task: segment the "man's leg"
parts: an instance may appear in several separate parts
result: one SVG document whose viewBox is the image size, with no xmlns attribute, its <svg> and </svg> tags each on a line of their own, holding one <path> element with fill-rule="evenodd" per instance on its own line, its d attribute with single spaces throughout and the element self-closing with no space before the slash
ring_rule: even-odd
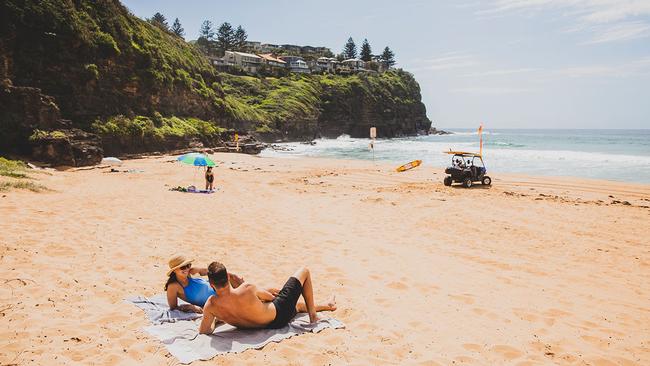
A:
<svg viewBox="0 0 650 366">
<path fill-rule="evenodd" d="M 299 280 L 302 285 L 302 295 L 305 301 L 306 309 L 312 323 L 316 322 L 318 320 L 315 305 L 314 307 L 313 290 L 310 272 L 306 267 L 302 267 L 292 275 L 294 277 Z"/>
<path fill-rule="evenodd" d="M 334 295 L 332 295 L 328 301 L 324 304 L 321 304 L 315 303 L 315 308 L 317 312 L 328 311 L 333 311 L 337 309 L 336 300 Z M 296 304 L 296 311 L 299 313 L 307 313 L 307 308 L 305 303 L 301 301 Z"/>
</svg>

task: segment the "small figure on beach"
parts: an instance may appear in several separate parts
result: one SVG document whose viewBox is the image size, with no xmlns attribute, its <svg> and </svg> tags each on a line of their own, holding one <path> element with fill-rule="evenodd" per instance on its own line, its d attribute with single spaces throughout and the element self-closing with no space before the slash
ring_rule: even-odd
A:
<svg viewBox="0 0 650 366">
<path fill-rule="evenodd" d="M 281 328 L 288 324 L 298 312 L 309 314 L 310 322 L 314 323 L 318 321 L 317 311 L 336 311 L 336 305 L 334 297 L 326 305 L 316 305 L 313 295 L 313 290 L 310 271 L 305 267 L 298 269 L 287 281 L 281 290 L 273 289 L 266 290 L 245 282 L 235 289 L 229 282 L 229 275 L 224 265 L 218 262 L 212 262 L 208 267 L 208 276 L 210 285 L 216 294 L 208 299 L 203 309 L 203 318 L 199 328 L 200 334 L 211 334 L 215 329 L 218 320 L 240 328 L 261 328 L 276 329 Z M 301 294 L 305 302 L 298 302 Z"/>
<path fill-rule="evenodd" d="M 205 173 L 206 187 L 205 189 L 210 191 L 213 190 L 214 172 L 213 174 L 212 167 L 207 167 L 207 169 Z"/>
<path fill-rule="evenodd" d="M 193 260 L 189 260 L 185 257 L 181 255 L 176 255 L 170 259 L 168 263 L 170 268 L 167 273 L 168 279 L 165 285 L 165 290 L 167 294 L 168 304 L 171 310 L 177 309 L 186 312 L 202 313 L 202 308 L 209 297 L 216 293 L 205 279 L 192 277 L 192 275 L 206 276 L 208 272 L 206 268 L 198 268 L 192 267 Z M 243 283 L 243 279 L 235 274 L 231 273 L 228 277 L 230 284 L 233 288 L 237 288 Z M 188 304 L 178 305 L 178 298 L 190 303 Z"/>
</svg>

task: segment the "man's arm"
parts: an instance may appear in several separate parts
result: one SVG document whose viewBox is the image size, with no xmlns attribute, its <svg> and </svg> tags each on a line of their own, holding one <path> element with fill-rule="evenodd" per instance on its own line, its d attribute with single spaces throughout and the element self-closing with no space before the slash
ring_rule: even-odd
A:
<svg viewBox="0 0 650 366">
<path fill-rule="evenodd" d="M 207 276 L 207 268 L 191 267 L 190 270 L 190 274 L 198 274 L 201 276 Z"/>
<path fill-rule="evenodd" d="M 216 327 L 216 322 L 220 321 L 212 314 L 212 312 L 208 309 L 207 309 L 209 301 L 203 309 L 203 317 L 201 323 L 199 327 L 199 333 L 208 335 L 213 333 Z"/>
<path fill-rule="evenodd" d="M 244 279 L 236 274 L 232 273 L 228 273 L 228 275 L 229 281 L 232 287 L 235 288 L 239 287 L 244 281 Z"/>
<path fill-rule="evenodd" d="M 270 292 L 266 290 L 257 288 L 256 286 L 252 285 L 255 294 L 258 298 L 260 300 L 264 302 L 269 302 L 274 300 L 275 296 Z"/>
<path fill-rule="evenodd" d="M 236 288 L 240 286 L 244 281 L 242 277 L 234 273 L 229 273 L 228 275 L 230 284 L 231 284 L 233 288 Z M 203 268 L 193 267 L 190 270 L 190 274 L 197 274 L 201 276 L 207 276 L 207 268 Z"/>
</svg>

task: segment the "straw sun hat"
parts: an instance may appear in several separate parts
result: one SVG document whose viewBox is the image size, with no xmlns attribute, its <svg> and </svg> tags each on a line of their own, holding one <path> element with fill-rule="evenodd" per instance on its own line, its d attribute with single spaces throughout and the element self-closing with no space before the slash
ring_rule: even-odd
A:
<svg viewBox="0 0 650 366">
<path fill-rule="evenodd" d="M 184 266 L 193 262 L 193 260 L 187 259 L 184 256 L 180 255 L 176 255 L 169 259 L 169 260 L 168 264 L 170 269 L 167 273 L 167 276 L 170 276 L 172 272 L 179 268 Z"/>
</svg>

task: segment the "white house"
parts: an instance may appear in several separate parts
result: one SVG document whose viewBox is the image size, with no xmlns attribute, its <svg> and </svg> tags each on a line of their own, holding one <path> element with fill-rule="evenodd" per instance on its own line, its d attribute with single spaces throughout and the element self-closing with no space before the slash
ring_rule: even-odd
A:
<svg viewBox="0 0 650 366">
<path fill-rule="evenodd" d="M 251 73 L 257 73 L 259 69 L 262 64 L 262 58 L 254 54 L 247 53 L 234 51 L 226 51 L 223 58 L 225 63 L 229 65 L 236 65 L 241 67 L 245 71 Z"/>
<path fill-rule="evenodd" d="M 350 68 L 353 71 L 364 71 L 365 69 L 365 63 L 363 60 L 357 59 L 348 59 L 341 62 L 341 64 Z"/>
<path fill-rule="evenodd" d="M 306 63 L 302 57 L 296 56 L 280 56 L 279 58 L 284 61 L 285 61 L 287 66 L 291 72 L 300 73 L 311 73 L 311 71 Z"/>
<path fill-rule="evenodd" d="M 321 57 L 316 60 L 315 67 L 316 71 L 321 72 L 327 72 L 334 73 L 338 62 L 335 58 Z"/>
</svg>

